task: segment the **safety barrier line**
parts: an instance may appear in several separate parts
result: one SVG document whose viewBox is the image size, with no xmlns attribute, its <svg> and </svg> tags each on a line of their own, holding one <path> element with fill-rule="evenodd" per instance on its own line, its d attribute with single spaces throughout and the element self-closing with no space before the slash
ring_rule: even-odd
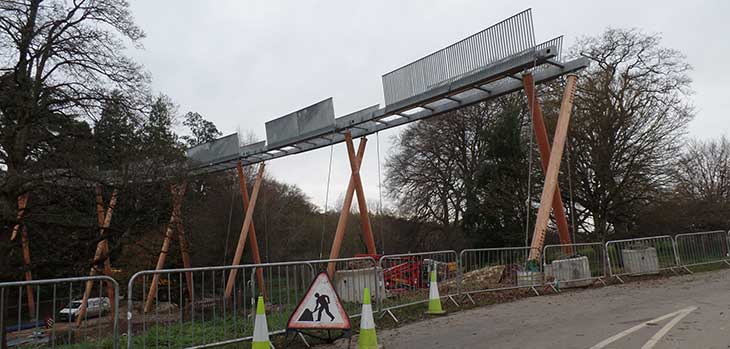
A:
<svg viewBox="0 0 730 349">
<path fill-rule="evenodd" d="M 685 269 L 690 272 L 689 267 L 714 263 L 724 263 L 730 266 L 730 230 L 701 232 L 658 236 L 587 243 L 545 245 L 539 267 L 530 265 L 528 259 L 530 247 L 516 247 L 465 249 L 459 252 L 448 250 L 386 255 L 377 260 L 371 256 L 330 260 L 310 260 L 228 266 L 218 266 L 139 271 L 131 277 L 127 286 L 127 347 L 131 348 L 139 343 L 134 344 L 135 319 L 146 314 L 134 314 L 134 299 L 136 288 L 141 281 L 143 287 L 141 295 L 146 296 L 146 278 L 155 275 L 168 276 L 160 281 L 167 283 L 167 302 L 171 305 L 174 297 L 180 295 L 179 318 L 172 323 L 190 324 L 194 331 L 196 321 L 215 327 L 217 321 L 223 321 L 223 333 L 227 331 L 229 318 L 239 325 L 237 317 L 241 309 L 244 335 L 249 324 L 247 300 L 264 289 L 276 314 L 288 315 L 291 306 L 297 303 L 316 274 L 327 269 L 329 263 L 337 263 L 337 273 L 331 282 L 348 304 L 359 304 L 360 288 L 369 287 L 373 292 L 376 310 L 397 320 L 391 311 L 428 302 L 427 274 L 436 267 L 439 285 L 446 285 L 440 299 L 449 299 L 459 306 L 454 297 L 465 296 L 475 303 L 471 295 L 486 292 L 531 288 L 538 294 L 536 287 L 559 285 L 566 282 L 599 281 L 605 285 L 604 278 L 615 277 L 622 282 L 621 276 L 652 274 L 665 270 Z M 8 288 L 92 281 L 107 282 L 114 284 L 115 294 L 119 295 L 119 284 L 108 276 L 94 276 L 0 283 L 0 311 L 10 308 L 5 296 Z M 143 320 L 140 331 L 145 338 L 141 347 L 170 345 L 159 339 L 160 326 L 170 324 L 170 319 L 161 322 L 159 317 L 155 317 L 155 327 Z M 241 284 L 236 295 L 229 300 L 218 298 L 222 293 L 219 282 L 225 283 L 226 272 L 237 268 L 241 273 Z M 252 336 L 246 335 L 236 338 L 204 338 L 205 343 L 191 343 L 187 348 L 206 348 L 252 340 Z M 470 284 L 470 276 L 494 268 L 501 269 L 498 282 L 492 285 L 487 282 Z M 567 277 L 558 270 L 561 260 L 582 259 L 570 263 L 582 269 L 582 278 Z M 113 300 L 115 312 L 111 337 L 115 349 L 119 344 L 119 296 Z M 184 308 L 183 275 L 191 275 L 193 287 Z M 257 285 L 256 269 L 264 269 L 265 285 Z M 275 328 L 280 325 L 270 327 L 270 336 L 285 333 L 286 328 Z M 147 342 L 147 336 L 154 327 L 158 337 Z M 155 312 L 173 312 L 169 310 L 158 311 L 161 297 L 156 297 Z M 173 295 L 171 289 L 176 282 L 180 289 L 178 294 Z M 361 315 L 353 307 L 352 318 Z M 21 292 L 17 306 L 23 306 Z M 166 288 L 160 287 L 157 292 L 164 292 Z M 543 275 L 543 280 L 531 278 Z M 221 301 L 221 314 L 217 313 Z M 235 329 L 234 337 L 241 329 Z"/>
</svg>

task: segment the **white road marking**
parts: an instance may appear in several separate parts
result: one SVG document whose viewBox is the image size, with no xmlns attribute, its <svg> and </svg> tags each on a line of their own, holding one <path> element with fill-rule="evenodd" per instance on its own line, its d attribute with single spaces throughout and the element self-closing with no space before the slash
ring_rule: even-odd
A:
<svg viewBox="0 0 730 349">
<path fill-rule="evenodd" d="M 661 339 L 665 335 L 678 323 L 686 316 L 693 311 L 697 309 L 697 307 L 691 307 L 685 309 L 683 313 L 677 316 L 667 324 L 650 339 L 641 349 L 652 349 Z"/>
<path fill-rule="evenodd" d="M 623 331 L 613 336 L 608 338 L 593 346 L 589 349 L 599 349 L 604 348 L 608 345 L 629 335 L 649 325 L 677 316 L 681 319 L 688 314 L 696 309 L 696 307 L 689 307 L 667 314 L 645 322 Z M 657 342 L 671 327 L 664 326 L 659 332 L 665 331 L 657 338 Z M 655 339 L 655 337 L 661 333 L 657 333 L 650 341 Z M 649 347 L 644 347 L 641 349 L 648 348 L 652 348 L 654 344 Z M 672 326 L 673 326 L 677 323 L 675 322 Z"/>
</svg>

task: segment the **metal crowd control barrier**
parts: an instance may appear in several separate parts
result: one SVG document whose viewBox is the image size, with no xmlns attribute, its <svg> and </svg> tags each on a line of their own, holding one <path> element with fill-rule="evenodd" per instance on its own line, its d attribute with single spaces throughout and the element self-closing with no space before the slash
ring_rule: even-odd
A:
<svg viewBox="0 0 730 349">
<path fill-rule="evenodd" d="M 604 243 L 597 242 L 595 243 L 584 243 L 566 244 L 546 245 L 543 250 L 542 259 L 542 266 L 546 282 L 551 282 L 563 287 L 572 287 L 585 286 L 597 281 L 605 285 L 604 279 L 607 277 L 606 264 L 606 252 Z"/>
<path fill-rule="evenodd" d="M 387 255 L 382 256 L 379 261 L 379 266 L 383 273 L 384 287 L 384 295 L 380 300 L 379 309 L 392 317 L 396 322 L 398 321 L 392 310 L 422 303 L 428 302 L 429 294 L 429 271 L 436 269 L 437 281 L 439 288 L 439 293 L 442 298 L 449 298 L 455 305 L 460 306 L 453 297 L 460 293 L 460 277 L 458 255 L 456 251 L 450 250 L 441 251 Z"/>
<path fill-rule="evenodd" d="M 171 347 L 206 348 L 232 344 L 252 340 L 255 300 L 258 295 L 263 295 L 266 303 L 268 327 L 270 335 L 285 333 L 288 319 L 304 296 L 318 272 L 326 270 L 329 263 L 335 263 L 336 269 L 332 282 L 349 316 L 356 317 L 360 315 L 363 288 L 378 284 L 376 262 L 372 257 L 318 260 L 179 269 L 141 271 L 135 274 L 129 282 L 128 299 L 127 348 L 148 347 Z M 144 312 L 144 305 L 147 300 L 147 290 L 154 275 L 159 275 L 159 284 L 150 311 Z M 234 269 L 238 271 L 230 299 L 224 295 L 229 272 Z M 186 274 L 190 276 L 193 284 L 191 296 L 187 293 Z M 258 285 L 257 270 L 262 270 L 264 285 Z M 379 295 L 378 288 L 373 288 L 373 294 L 377 301 Z"/>
<path fill-rule="evenodd" d="M 539 295 L 536 287 L 543 286 L 543 276 L 536 264 L 532 270 L 529 266 L 529 257 L 532 247 L 507 247 L 505 248 L 491 248 L 469 249 L 461 250 L 460 259 L 462 278 L 462 294 L 466 295 L 472 303 L 475 303 L 471 295 L 484 292 L 523 288 L 529 288 Z"/>
<path fill-rule="evenodd" d="M 8 347 L 34 348 L 39 347 L 103 347 L 116 349 L 118 345 L 118 319 L 119 307 L 118 296 L 111 300 L 107 296 L 107 285 L 111 284 L 115 295 L 119 295 L 119 286 L 115 280 L 107 276 L 79 277 L 0 283 L 0 343 L 7 343 Z M 92 282 L 92 291 L 87 310 L 77 326 L 77 316 L 87 282 Z M 35 300 L 29 304 L 26 292 L 32 292 Z"/>
<path fill-rule="evenodd" d="M 133 275 L 128 284 L 127 333 L 127 348 L 168 347 L 185 347 L 202 348 L 220 345 L 228 341 L 243 341 L 252 336 L 253 327 L 254 297 L 251 280 L 256 277 L 252 265 L 205 267 L 196 268 L 141 271 Z M 238 270 L 230 297 L 224 296 L 229 273 L 233 269 Z M 151 307 L 145 312 L 145 305 L 148 301 L 148 291 L 156 275 L 158 283 L 154 296 L 150 301 Z M 303 268 L 309 268 L 306 264 L 298 263 Z M 192 285 L 188 288 L 188 276 Z"/>
<path fill-rule="evenodd" d="M 674 239 L 670 236 L 665 235 L 651 237 L 608 241 L 606 245 L 607 263 L 610 276 L 615 277 L 621 282 L 623 282 L 621 276 L 628 275 L 640 275 L 657 274 L 661 271 L 670 270 L 676 273 L 674 269 L 678 267 L 678 263 Z"/>
<path fill-rule="evenodd" d="M 724 231 L 712 231 L 708 232 L 704 232 L 677 234 L 674 239 L 676 245 L 678 264 L 687 271 L 691 273 L 689 267 L 693 266 L 716 263 L 725 263 L 730 265 L 730 256 L 727 233 Z"/>
</svg>

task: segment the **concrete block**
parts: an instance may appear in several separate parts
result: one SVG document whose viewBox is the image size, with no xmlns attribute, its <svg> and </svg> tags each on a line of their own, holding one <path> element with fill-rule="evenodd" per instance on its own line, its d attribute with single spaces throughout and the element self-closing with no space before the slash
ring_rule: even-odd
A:
<svg viewBox="0 0 730 349">
<path fill-rule="evenodd" d="M 625 273 L 634 274 L 656 274 L 659 270 L 659 263 L 656 249 L 652 247 L 640 249 L 625 249 L 621 250 L 624 268 Z"/>
<path fill-rule="evenodd" d="M 546 277 L 559 281 L 561 288 L 582 287 L 592 284 L 590 266 L 588 257 L 584 256 L 565 259 L 555 260 L 550 264 L 546 264 L 544 267 Z"/>
<path fill-rule="evenodd" d="M 373 298 L 377 297 L 381 300 L 386 297 L 382 269 L 365 268 L 365 269 L 344 270 L 336 271 L 333 283 L 336 290 L 340 298 L 343 302 L 358 303 L 362 303 L 363 289 L 367 287 L 370 291 Z M 375 291 L 377 287 L 377 294 Z"/>
</svg>

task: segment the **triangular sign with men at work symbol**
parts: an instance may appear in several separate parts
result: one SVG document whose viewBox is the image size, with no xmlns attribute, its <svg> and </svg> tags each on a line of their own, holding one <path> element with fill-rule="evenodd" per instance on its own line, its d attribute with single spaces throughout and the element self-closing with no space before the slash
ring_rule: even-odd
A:
<svg viewBox="0 0 730 349">
<path fill-rule="evenodd" d="M 349 318 L 326 272 L 322 272 L 316 276 L 309 288 L 290 317 L 286 329 L 293 330 L 318 329 L 330 329 L 349 330 L 351 327 Z"/>
</svg>

